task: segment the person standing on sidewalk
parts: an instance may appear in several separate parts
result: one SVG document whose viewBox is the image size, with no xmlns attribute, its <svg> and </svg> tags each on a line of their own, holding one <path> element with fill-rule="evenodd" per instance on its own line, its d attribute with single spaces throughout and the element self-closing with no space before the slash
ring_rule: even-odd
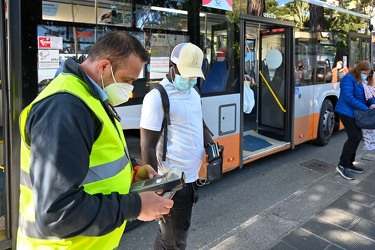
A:
<svg viewBox="0 0 375 250">
<path fill-rule="evenodd" d="M 370 108 L 375 108 L 375 99 L 371 98 L 366 101 L 364 88 L 362 82 L 366 81 L 372 86 L 374 82 L 374 77 L 373 75 L 374 71 L 370 62 L 366 61 L 361 61 L 347 74 L 343 78 L 340 83 L 340 94 L 339 99 L 335 108 L 335 112 L 339 114 L 339 117 L 345 128 L 348 137 L 345 143 L 344 143 L 338 166 L 336 168 L 337 172 L 344 178 L 352 181 L 355 177 L 349 172 L 359 173 L 363 173 L 364 170 L 354 165 L 355 158 L 357 149 L 362 139 L 362 130 L 356 124 L 353 112 L 354 109 L 362 110 L 366 110 Z"/>
<path fill-rule="evenodd" d="M 154 245 L 154 249 L 186 249 L 188 232 L 190 225 L 193 204 L 197 201 L 197 180 L 204 152 L 204 136 L 201 103 L 199 93 L 193 87 L 196 83 L 198 77 L 204 78 L 202 70 L 203 54 L 202 49 L 191 43 L 183 43 L 177 45 L 171 53 L 169 73 L 160 83 L 166 91 L 170 102 L 170 120 L 171 124 L 167 126 L 168 132 L 167 142 L 163 141 L 162 130 L 162 124 L 164 113 L 160 93 L 155 89 L 151 90 L 144 98 L 140 122 L 141 148 L 143 164 L 149 164 L 161 174 L 165 173 L 173 167 L 177 167 L 184 171 L 186 177 L 184 187 L 175 193 L 173 198 L 174 204 L 169 215 L 164 216 L 165 221 L 160 223 L 160 227 Z M 165 162 L 162 160 L 163 148 L 165 142 L 167 146 Z"/>
<path fill-rule="evenodd" d="M 137 79 L 149 56 L 147 52 L 136 38 L 126 32 L 112 31 L 99 38 L 89 51 L 88 57 L 81 65 L 71 58 L 65 62 L 63 71 L 40 93 L 32 103 L 23 110 L 20 116 L 21 148 L 21 166 L 19 224 L 17 238 L 17 249 L 116 249 L 123 234 L 127 220 L 135 219 L 149 221 L 168 213 L 174 202 L 161 197 L 154 192 L 128 193 L 133 180 L 148 179 L 158 174 L 149 164 L 138 168 L 132 165 L 127 146 L 120 123 L 120 119 L 113 107 L 127 101 L 133 88 L 132 82 Z"/>
<path fill-rule="evenodd" d="M 375 150 L 375 129 L 362 129 L 362 137 L 363 135 L 362 144 L 362 149 L 367 150 Z M 375 91 L 375 87 L 373 82 L 371 86 L 367 81 L 365 81 L 362 83 L 364 88 L 366 100 L 368 100 L 374 97 Z"/>
</svg>

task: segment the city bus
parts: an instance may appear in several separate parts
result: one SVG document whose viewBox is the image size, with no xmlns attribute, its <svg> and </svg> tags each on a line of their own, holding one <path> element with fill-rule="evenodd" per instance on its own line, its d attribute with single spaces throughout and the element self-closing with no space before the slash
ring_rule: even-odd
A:
<svg viewBox="0 0 375 250">
<path fill-rule="evenodd" d="M 19 175 L 19 154 L 20 140 L 18 120 L 20 113 L 59 72 L 66 58 L 73 57 L 78 61 L 84 61 L 93 43 L 105 33 L 114 30 L 127 31 L 137 38 L 150 53 L 150 60 L 141 71 L 130 100 L 125 104 L 116 108 L 125 134 L 139 130 L 139 122 L 143 98 L 168 72 L 169 55 L 175 45 L 182 42 L 190 42 L 199 46 L 205 54 L 202 68 L 206 79 L 198 79 L 197 86 L 200 92 L 204 120 L 213 134 L 214 140 L 224 147 L 222 173 L 241 167 L 249 163 L 256 164 L 255 160 L 285 150 L 293 149 L 296 145 L 309 141 L 322 145 L 327 145 L 334 131 L 343 127 L 333 111 L 339 95 L 339 82 L 345 73 L 335 66 L 341 61 L 344 69 L 350 69 L 362 60 L 373 61 L 372 45 L 373 39 L 369 8 L 364 3 L 359 7 L 337 1 L 300 0 L 228 1 L 163 0 L 156 1 L 134 0 L 48 0 L 0 0 L 0 76 L 1 102 L 0 125 L 0 249 L 15 248 L 18 219 Z M 255 105 L 251 111 L 244 112 L 244 106 L 248 100 L 244 98 L 249 88 L 254 94 Z M 200 175 L 203 181 L 206 175 L 206 164 L 202 163 Z"/>
</svg>

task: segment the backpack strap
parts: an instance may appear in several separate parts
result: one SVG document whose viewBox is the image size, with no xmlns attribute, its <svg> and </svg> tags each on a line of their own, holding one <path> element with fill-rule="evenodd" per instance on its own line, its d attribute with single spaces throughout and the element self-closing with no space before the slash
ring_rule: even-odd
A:
<svg viewBox="0 0 375 250">
<path fill-rule="evenodd" d="M 170 116 L 170 105 L 169 98 L 164 87 L 160 84 L 156 84 L 155 89 L 157 89 L 160 93 L 163 108 L 164 112 L 164 116 L 162 126 L 162 130 L 164 130 L 164 139 L 163 148 L 162 161 L 166 160 L 167 140 L 167 132 L 168 130 L 166 126 L 171 125 Z M 207 130 L 211 136 L 212 138 L 213 134 L 203 120 L 203 126 L 204 130 Z M 200 96 L 200 92 L 196 85 L 195 84 L 194 88 L 198 93 Z M 204 140 L 204 147 L 207 143 L 206 140 L 205 142 Z"/>
<path fill-rule="evenodd" d="M 170 105 L 168 96 L 164 88 L 161 84 L 157 84 L 155 87 L 160 93 L 163 108 L 164 112 L 164 116 L 162 126 L 162 130 L 164 130 L 164 141 L 163 148 L 162 161 L 165 161 L 166 159 L 167 139 L 167 134 L 168 128 L 167 130 L 167 125 L 171 125 L 170 118 L 170 112 L 169 114 L 170 109 Z"/>
</svg>

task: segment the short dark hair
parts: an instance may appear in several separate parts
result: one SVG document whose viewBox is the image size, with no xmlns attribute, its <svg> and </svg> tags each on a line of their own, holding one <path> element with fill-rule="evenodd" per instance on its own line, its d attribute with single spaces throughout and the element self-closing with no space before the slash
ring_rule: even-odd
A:
<svg viewBox="0 0 375 250">
<path fill-rule="evenodd" d="M 149 59 L 149 53 L 136 38 L 127 32 L 123 31 L 112 31 L 100 37 L 90 49 L 88 55 L 88 60 L 93 61 L 97 60 L 108 59 L 111 63 L 114 71 L 121 65 L 125 63 L 130 56 L 133 55 L 141 59 L 142 62 L 146 63 Z"/>
</svg>

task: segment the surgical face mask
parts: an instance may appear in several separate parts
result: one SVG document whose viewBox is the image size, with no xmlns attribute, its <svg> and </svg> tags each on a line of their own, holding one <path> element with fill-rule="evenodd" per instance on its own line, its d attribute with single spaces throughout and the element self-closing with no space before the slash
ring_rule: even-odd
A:
<svg viewBox="0 0 375 250">
<path fill-rule="evenodd" d="M 196 78 L 185 78 L 177 74 L 175 74 L 175 78 L 173 82 L 173 83 L 176 88 L 177 89 L 181 91 L 186 91 L 190 89 L 196 84 L 197 80 Z"/>
<path fill-rule="evenodd" d="M 362 81 L 368 80 L 367 79 L 368 75 L 365 74 L 361 74 L 361 77 Z"/>
<path fill-rule="evenodd" d="M 174 71 L 174 78 L 173 83 L 176 89 L 180 90 L 181 91 L 186 91 L 190 89 L 196 84 L 197 80 L 197 78 L 185 78 L 175 73 L 175 71 L 174 67 L 172 67 L 169 69 Z"/>
<path fill-rule="evenodd" d="M 114 82 L 104 87 L 104 84 L 102 75 L 101 74 L 102 86 L 104 90 L 107 94 L 108 96 L 108 100 L 111 105 L 115 106 L 119 105 L 128 101 L 131 93 L 133 90 L 134 86 L 128 83 L 116 82 L 113 71 L 111 65 L 111 72 Z"/>
</svg>

